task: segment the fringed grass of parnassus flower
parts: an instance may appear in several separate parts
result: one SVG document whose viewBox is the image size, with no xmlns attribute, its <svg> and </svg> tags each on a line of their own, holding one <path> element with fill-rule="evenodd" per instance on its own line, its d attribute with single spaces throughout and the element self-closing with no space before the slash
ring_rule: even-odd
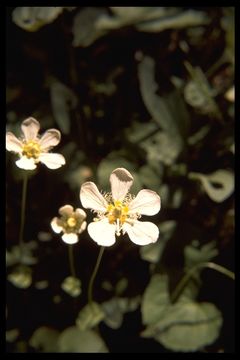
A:
<svg viewBox="0 0 240 360">
<path fill-rule="evenodd" d="M 133 177 L 129 171 L 123 168 L 117 168 L 112 172 L 110 176 L 111 192 L 104 195 L 100 193 L 96 185 L 92 182 L 86 182 L 81 186 L 80 195 L 81 202 L 84 208 L 91 209 L 98 215 L 88 226 L 88 232 L 91 238 L 100 245 L 105 246 L 110 246 L 114 244 L 116 240 L 116 236 L 127 233 L 131 241 L 138 245 L 146 245 L 157 241 L 159 234 L 159 230 L 157 226 L 151 222 L 145 221 L 139 221 L 141 215 L 154 215 L 159 212 L 161 204 L 160 197 L 156 192 L 146 189 L 141 190 L 135 197 L 129 193 L 130 188 L 133 182 Z"/>
<path fill-rule="evenodd" d="M 22 135 L 19 139 L 11 132 L 6 132 L 6 149 L 19 155 L 19 159 L 16 161 L 16 165 L 20 168 L 26 170 L 34 170 L 39 162 L 43 163 L 50 169 L 56 169 L 60 167 L 65 164 L 65 159 L 62 154 L 48 152 L 61 141 L 61 133 L 56 129 L 50 129 L 45 132 L 42 136 L 39 136 L 40 125 L 38 121 L 33 117 L 29 117 L 23 121 L 21 125 Z"/>
<path fill-rule="evenodd" d="M 76 277 L 76 273 L 74 265 L 73 249 L 73 245 L 77 243 L 79 239 L 79 235 L 86 229 L 87 224 L 85 220 L 86 219 L 86 215 L 85 211 L 79 208 L 75 209 L 70 205 L 64 205 L 59 209 L 59 213 L 60 217 L 54 217 L 51 222 L 51 226 L 54 232 L 59 234 L 62 233 L 61 238 L 68 246 L 69 262 L 70 266 L 71 276 L 68 276 L 63 282 L 61 288 L 70 295 L 74 297 L 80 295 L 81 291 L 81 281 Z"/>
<path fill-rule="evenodd" d="M 21 206 L 21 216 L 19 237 L 20 255 L 20 263 L 22 258 L 23 248 L 23 241 L 25 217 L 25 212 L 27 191 L 28 171 L 36 169 L 38 163 L 42 162 L 50 169 L 57 169 L 65 164 L 65 158 L 60 154 L 48 152 L 61 141 L 61 133 L 56 129 L 49 129 L 41 136 L 39 136 L 40 124 L 35 118 L 29 117 L 23 121 L 21 125 L 22 135 L 18 138 L 11 132 L 6 132 L 6 149 L 17 154 L 19 158 L 16 162 L 18 168 L 25 170 L 23 178 L 23 186 Z"/>
</svg>

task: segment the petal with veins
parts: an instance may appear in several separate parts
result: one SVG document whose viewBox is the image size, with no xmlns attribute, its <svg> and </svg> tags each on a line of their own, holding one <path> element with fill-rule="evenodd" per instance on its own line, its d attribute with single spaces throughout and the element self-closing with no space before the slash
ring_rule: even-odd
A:
<svg viewBox="0 0 240 360">
<path fill-rule="evenodd" d="M 72 215 L 73 211 L 73 207 L 70 205 L 66 205 L 62 206 L 59 210 L 59 213 L 60 215 L 70 217 Z"/>
<path fill-rule="evenodd" d="M 39 122 L 35 119 L 31 117 L 29 118 L 28 118 L 22 122 L 21 128 L 25 138 L 27 141 L 31 140 L 35 140 L 38 134 L 40 127 L 40 126 Z"/>
<path fill-rule="evenodd" d="M 49 129 L 44 133 L 39 141 L 40 146 L 43 151 L 46 151 L 55 146 L 60 142 L 61 138 L 61 132 L 56 129 Z"/>
<path fill-rule="evenodd" d="M 63 155 L 55 153 L 41 153 L 39 157 L 39 161 L 40 161 L 46 165 L 49 169 L 55 169 L 59 168 L 66 163 L 64 158 Z"/>
<path fill-rule="evenodd" d="M 133 178 L 129 171 L 123 168 L 117 168 L 111 173 L 110 178 L 111 187 L 112 195 L 114 200 L 123 200 L 132 185 L 133 181 Z"/>
<path fill-rule="evenodd" d="M 144 189 L 140 191 L 139 192 L 136 197 L 129 205 L 129 213 L 138 213 L 144 215 L 154 215 L 158 213 L 160 209 L 161 205 L 161 201 L 159 195 L 155 192 L 150 190 Z"/>
<path fill-rule="evenodd" d="M 70 244 L 74 244 L 78 242 L 78 235 L 74 233 L 68 233 L 70 234 L 66 234 L 62 235 L 62 239 L 65 243 Z"/>
<path fill-rule="evenodd" d="M 20 140 L 12 133 L 11 132 L 7 132 L 6 135 L 6 148 L 8 151 L 12 151 L 17 153 L 21 153 L 22 151 L 22 144 Z"/>
<path fill-rule="evenodd" d="M 82 204 L 84 208 L 92 209 L 98 211 L 106 211 L 106 208 L 108 204 L 107 202 L 99 191 L 96 185 L 92 182 L 86 182 L 81 186 L 80 195 L 80 199 Z"/>
<path fill-rule="evenodd" d="M 88 232 L 90 236 L 98 245 L 105 246 L 110 246 L 114 244 L 116 240 L 115 237 L 115 232 L 116 228 L 114 224 L 109 224 L 108 219 L 104 219 L 99 221 L 93 222 L 88 225 Z"/>
<path fill-rule="evenodd" d="M 63 229 L 62 227 L 58 225 L 58 218 L 56 217 L 54 217 L 51 222 L 51 226 L 52 228 L 55 233 L 60 233 Z"/>
<path fill-rule="evenodd" d="M 30 159 L 25 156 L 22 156 L 20 159 L 15 162 L 18 167 L 25 170 L 34 170 L 36 167 L 36 165 L 33 158 L 30 158 Z"/>
<path fill-rule="evenodd" d="M 123 226 L 123 230 L 127 232 L 129 237 L 132 242 L 136 244 L 141 246 L 151 244 L 149 243 L 154 243 L 157 241 L 159 234 L 159 230 L 157 226 L 151 222 L 143 222 L 135 220 L 133 225 L 126 223 Z"/>
</svg>

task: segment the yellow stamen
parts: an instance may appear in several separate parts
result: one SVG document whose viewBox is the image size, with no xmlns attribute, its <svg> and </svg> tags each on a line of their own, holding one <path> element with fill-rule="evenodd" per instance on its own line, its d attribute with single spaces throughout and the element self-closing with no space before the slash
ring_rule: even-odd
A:
<svg viewBox="0 0 240 360">
<path fill-rule="evenodd" d="M 122 202 L 118 200 L 114 202 L 114 206 L 113 204 L 109 204 L 107 208 L 108 215 L 108 220 L 110 224 L 112 224 L 117 223 L 118 227 L 118 234 L 120 230 L 120 228 L 124 223 L 127 218 L 128 214 L 129 208 L 123 204 L 122 203 Z"/>
<path fill-rule="evenodd" d="M 74 217 L 70 217 L 69 219 L 68 217 L 67 224 L 69 227 L 75 227 L 77 222 L 75 218 Z"/>
<path fill-rule="evenodd" d="M 23 145 L 22 155 L 25 156 L 30 159 L 31 158 L 37 159 L 39 156 L 41 152 L 41 149 L 39 143 L 35 141 L 31 140 L 29 141 Z"/>
</svg>

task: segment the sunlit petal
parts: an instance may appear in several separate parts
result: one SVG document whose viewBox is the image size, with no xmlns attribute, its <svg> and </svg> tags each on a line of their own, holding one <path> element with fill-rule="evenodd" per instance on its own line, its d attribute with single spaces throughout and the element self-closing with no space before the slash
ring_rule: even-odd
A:
<svg viewBox="0 0 240 360">
<path fill-rule="evenodd" d="M 105 211 L 107 206 L 107 202 L 99 191 L 96 185 L 92 182 L 86 182 L 81 186 L 80 195 L 80 199 L 82 204 L 84 208 L 92 209 L 98 211 Z"/>
<path fill-rule="evenodd" d="M 84 210 L 79 208 L 76 208 L 75 213 L 77 218 L 84 219 L 86 218 L 86 214 Z"/>
<path fill-rule="evenodd" d="M 114 244 L 116 240 L 115 237 L 115 229 L 116 229 L 115 225 L 111 224 L 109 224 L 108 219 L 104 219 L 99 221 L 93 222 L 88 225 L 88 232 L 90 236 L 98 245 L 105 246 L 110 246 Z"/>
<path fill-rule="evenodd" d="M 161 205 L 161 201 L 159 195 L 155 192 L 150 190 L 144 189 L 140 191 L 139 192 L 136 197 L 129 205 L 129 213 L 138 213 L 144 215 L 154 215 L 158 213 L 160 209 Z"/>
<path fill-rule="evenodd" d="M 159 230 L 157 226 L 151 222 L 143 222 L 135 220 L 133 225 L 126 223 L 123 226 L 123 230 L 127 232 L 129 237 L 132 242 L 138 245 L 148 245 L 148 244 L 156 242 L 158 238 L 159 234 Z"/>
<path fill-rule="evenodd" d="M 51 222 L 51 226 L 52 228 L 55 233 L 60 233 L 63 229 L 62 227 L 58 225 L 58 218 L 56 217 L 54 217 Z"/>
<path fill-rule="evenodd" d="M 55 169 L 59 168 L 66 163 L 64 158 L 63 155 L 55 153 L 41 153 L 39 157 L 39 161 L 40 161 L 46 165 L 49 169 Z"/>
<path fill-rule="evenodd" d="M 62 206 L 59 210 L 59 214 L 63 216 L 70 217 L 72 215 L 73 211 L 73 207 L 70 205 L 66 205 Z"/>
<path fill-rule="evenodd" d="M 85 220 L 81 225 L 81 226 L 78 232 L 79 234 L 83 232 L 86 228 L 87 227 L 87 223 Z"/>
<path fill-rule="evenodd" d="M 35 162 L 33 158 L 27 158 L 26 156 L 22 156 L 19 160 L 16 161 L 16 165 L 20 168 L 26 170 L 33 170 L 37 167 L 36 166 Z"/>
<path fill-rule="evenodd" d="M 17 153 L 21 153 L 22 149 L 22 144 L 20 140 L 12 133 L 11 132 L 7 132 L 6 135 L 6 148 L 8 151 L 12 151 Z"/>
<path fill-rule="evenodd" d="M 129 171 L 123 168 L 117 168 L 111 173 L 110 178 L 111 187 L 112 195 L 114 200 L 123 200 L 125 196 L 129 190 L 133 182 L 133 178 Z"/>
<path fill-rule="evenodd" d="M 42 150 L 45 151 L 55 146 L 60 142 L 61 138 L 61 132 L 56 129 L 49 129 L 44 133 L 39 141 L 39 145 L 40 144 Z"/>
<path fill-rule="evenodd" d="M 25 138 L 27 141 L 31 140 L 35 140 L 38 134 L 40 127 L 40 126 L 39 122 L 35 119 L 31 117 L 28 118 L 22 122 L 21 128 Z"/>
<path fill-rule="evenodd" d="M 62 235 L 62 239 L 65 243 L 70 244 L 74 244 L 78 242 L 78 235 L 74 233 L 68 233 L 70 234 L 66 234 Z"/>
</svg>

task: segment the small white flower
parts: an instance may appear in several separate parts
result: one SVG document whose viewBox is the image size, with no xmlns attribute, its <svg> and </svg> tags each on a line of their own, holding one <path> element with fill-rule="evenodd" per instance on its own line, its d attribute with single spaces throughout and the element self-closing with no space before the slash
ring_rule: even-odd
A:
<svg viewBox="0 0 240 360">
<path fill-rule="evenodd" d="M 35 118 L 29 117 L 22 122 L 21 127 L 23 135 L 21 138 L 17 138 L 12 132 L 6 132 L 6 150 L 14 152 L 19 155 L 20 159 L 16 161 L 16 165 L 20 168 L 26 170 L 34 170 L 39 162 L 43 163 L 50 169 L 56 169 L 60 167 L 65 164 L 65 159 L 62 154 L 54 153 L 49 153 L 49 150 L 55 146 L 59 143 L 61 138 L 61 132 L 55 129 L 49 129 L 41 136 L 38 135 L 40 127 L 39 123 Z"/>
<path fill-rule="evenodd" d="M 111 192 L 104 195 L 100 193 L 96 185 L 92 182 L 86 182 L 81 186 L 80 195 L 80 199 L 84 208 L 92 209 L 97 215 L 93 222 L 88 225 L 88 232 L 92 239 L 100 245 L 105 246 L 111 246 L 116 242 L 115 233 L 118 237 L 122 231 L 123 234 L 127 232 L 131 241 L 139 245 L 146 245 L 157 241 L 159 234 L 159 230 L 157 226 L 151 222 L 144 222 L 137 220 L 143 215 L 154 215 L 159 212 L 161 203 L 159 195 L 155 192 L 150 190 L 144 189 L 140 191 L 135 198 L 128 192 L 133 182 L 133 177 L 125 168 L 117 168 L 110 174 Z"/>
<path fill-rule="evenodd" d="M 63 232 L 62 239 L 65 243 L 70 244 L 74 244 L 78 242 L 78 234 L 82 233 L 86 228 L 87 224 L 85 220 L 86 218 L 86 214 L 84 210 L 78 208 L 74 211 L 73 207 L 70 205 L 65 205 L 59 209 L 59 213 L 62 217 L 54 217 L 51 222 L 51 227 L 55 233 L 59 233 Z"/>
</svg>

